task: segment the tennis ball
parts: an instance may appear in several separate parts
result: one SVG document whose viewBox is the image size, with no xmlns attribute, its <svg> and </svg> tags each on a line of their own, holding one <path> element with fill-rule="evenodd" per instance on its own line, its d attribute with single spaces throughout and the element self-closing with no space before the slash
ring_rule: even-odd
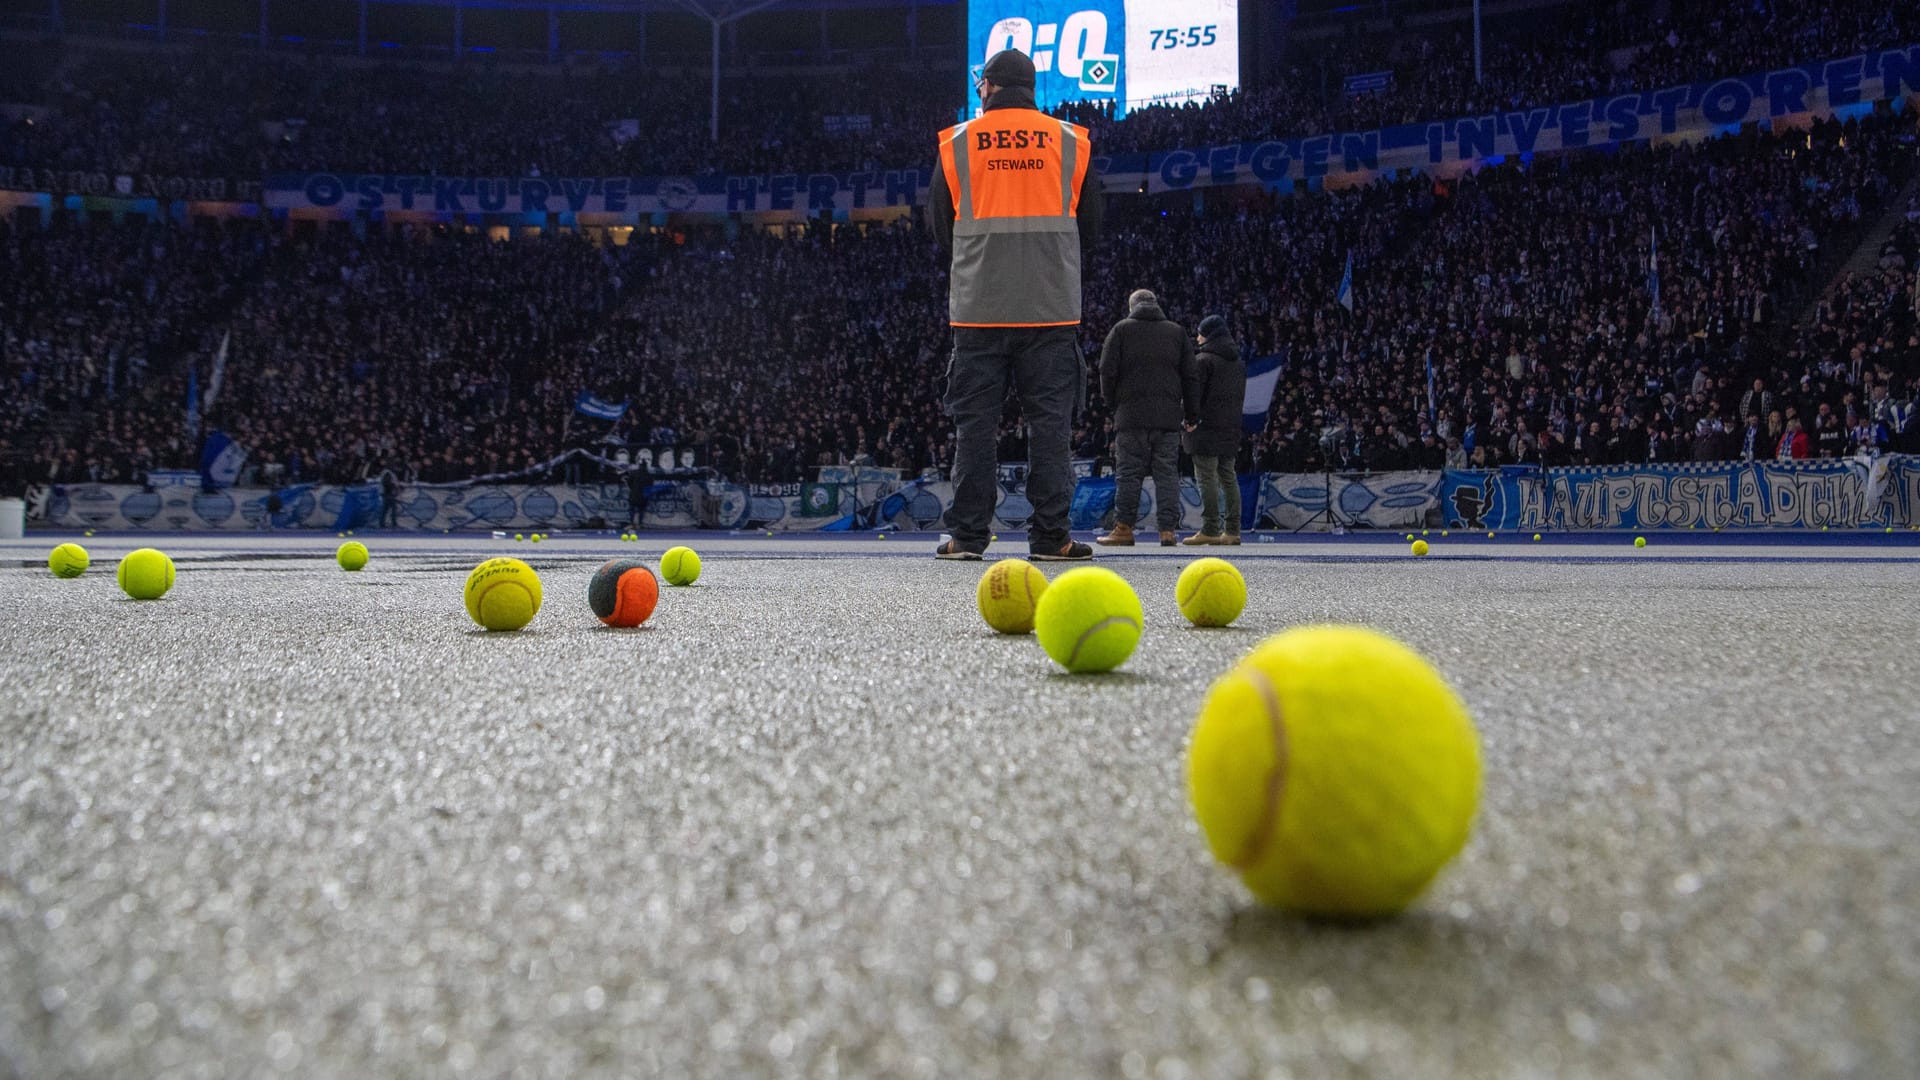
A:
<svg viewBox="0 0 1920 1080">
<path fill-rule="evenodd" d="M 1533 542 L 1539 542 L 1541 539 L 1541 534 L 1535 533 L 1532 537 Z"/>
<path fill-rule="evenodd" d="M 1312 625 L 1271 637 L 1212 685 L 1191 734 L 1187 768 L 1190 800 L 1213 855 L 1236 872 L 1259 900 L 1281 908 L 1313 916 L 1356 919 L 1393 915 L 1411 903 L 1465 844 L 1477 806 L 1481 767 L 1477 733 L 1465 705 L 1424 658 L 1390 637 L 1359 627 Z"/>
<path fill-rule="evenodd" d="M 1489 539 L 1493 539 L 1495 536 L 1495 532 L 1490 531 L 1486 534 Z"/>
<path fill-rule="evenodd" d="M 525 536 L 521 533 L 516 533 L 513 538 L 517 541 L 525 541 Z"/>
<path fill-rule="evenodd" d="M 989 626 L 1001 634 L 1024 635 L 1033 632 L 1035 611 L 1039 599 L 1048 587 L 1048 580 L 1039 569 L 1022 559 L 1004 559 L 994 563 L 981 577 L 976 590 L 978 610 Z"/>
<path fill-rule="evenodd" d="M 1040 597 L 1035 614 L 1035 628 L 1041 646 L 1054 661 L 1073 672 L 1105 672 L 1121 664 L 1135 651 L 1145 620 L 1137 594 L 1120 575 L 1101 567 L 1079 567 L 1059 576 Z"/>
<path fill-rule="evenodd" d="M 82 534 L 89 539 L 95 535 L 94 530 L 88 529 Z"/>
<path fill-rule="evenodd" d="M 1181 612 L 1196 626 L 1207 627 L 1228 626 L 1244 610 L 1247 597 L 1245 580 L 1238 568 L 1224 559 L 1209 557 L 1196 560 L 1183 570 L 1176 583 L 1176 601 Z"/>
<path fill-rule="evenodd" d="M 659 585 L 651 569 L 641 562 L 621 559 L 616 559 L 603 564 L 595 573 L 589 583 L 588 599 L 593 612 L 602 622 L 614 627 L 638 627 L 650 617 L 658 601 Z"/>
<path fill-rule="evenodd" d="M 348 571 L 358 571 L 368 563 L 368 550 L 362 542 L 350 541 L 339 546 L 336 552 L 336 560 L 341 568 Z"/>
<path fill-rule="evenodd" d="M 58 578 L 68 579 L 80 576 L 87 570 L 90 564 L 90 555 L 81 545 L 69 542 L 56 546 L 50 553 L 48 561 L 50 571 Z"/>
<path fill-rule="evenodd" d="M 1420 535 L 1424 537 L 1429 535 L 1429 530 L 1423 529 Z"/>
<path fill-rule="evenodd" d="M 1644 536 L 1635 537 L 1634 544 L 1635 548 L 1646 548 L 1647 542 Z"/>
<path fill-rule="evenodd" d="M 1414 534 L 1408 533 L 1405 537 L 1406 540 L 1411 541 L 1415 539 Z"/>
<path fill-rule="evenodd" d="M 1449 530 L 1443 530 L 1441 534 L 1442 538 L 1446 538 L 1450 536 Z"/>
<path fill-rule="evenodd" d="M 1411 546 L 1411 551 L 1414 556 L 1424 556 L 1429 553 L 1430 547 L 1426 540 L 1415 540 Z"/>
<path fill-rule="evenodd" d="M 162 552 L 149 547 L 132 551 L 119 562 L 117 570 L 117 582 L 127 595 L 138 600 L 158 599 L 170 589 L 175 579 L 175 567 L 171 559 Z"/>
<path fill-rule="evenodd" d="M 524 627 L 535 617 L 542 603 L 541 580 L 532 568 L 518 559 L 499 557 L 483 561 L 468 576 L 464 590 L 464 601 L 467 612 L 476 623 L 491 631 L 512 631 Z"/>
<path fill-rule="evenodd" d="M 535 533 L 530 536 L 530 542 L 535 543 L 541 542 L 543 538 L 542 534 Z"/>
<path fill-rule="evenodd" d="M 670 585 L 679 586 L 691 585 L 697 580 L 701 572 L 701 559 L 691 548 L 684 546 L 677 546 L 665 552 L 661 558 L 661 575 Z"/>
</svg>

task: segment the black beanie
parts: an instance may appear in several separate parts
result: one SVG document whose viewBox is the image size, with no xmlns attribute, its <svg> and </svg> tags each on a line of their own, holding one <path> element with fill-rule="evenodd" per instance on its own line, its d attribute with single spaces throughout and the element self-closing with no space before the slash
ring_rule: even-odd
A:
<svg viewBox="0 0 1920 1080">
<path fill-rule="evenodd" d="M 1036 84 L 1035 64 L 1026 54 L 1016 49 L 1008 49 L 998 52 L 988 59 L 982 71 L 981 77 L 997 86 L 1034 88 Z"/>
<path fill-rule="evenodd" d="M 1210 339 L 1229 335 L 1229 329 L 1227 321 L 1220 315 L 1215 314 L 1204 317 L 1198 326 L 1198 336 Z"/>
</svg>

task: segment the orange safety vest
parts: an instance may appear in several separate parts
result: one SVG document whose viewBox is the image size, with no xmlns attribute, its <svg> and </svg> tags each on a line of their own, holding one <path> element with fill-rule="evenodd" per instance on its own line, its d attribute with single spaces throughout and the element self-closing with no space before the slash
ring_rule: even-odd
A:
<svg viewBox="0 0 1920 1080">
<path fill-rule="evenodd" d="M 1081 321 L 1081 256 L 1077 217 L 1079 192 L 1092 156 L 1088 130 L 1032 109 L 996 109 L 940 133 L 940 160 L 955 205 L 949 321 L 957 327 L 1033 327 L 1075 325 Z"/>
</svg>

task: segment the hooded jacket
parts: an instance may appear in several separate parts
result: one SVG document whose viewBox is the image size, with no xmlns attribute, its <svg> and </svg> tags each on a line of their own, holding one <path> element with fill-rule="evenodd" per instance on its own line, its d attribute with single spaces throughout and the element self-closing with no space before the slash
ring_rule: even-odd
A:
<svg viewBox="0 0 1920 1080">
<path fill-rule="evenodd" d="M 1188 403 L 1188 419 L 1198 426 L 1184 437 L 1188 452 L 1194 456 L 1237 457 L 1242 438 L 1242 415 L 1246 393 L 1246 367 L 1237 344 L 1229 335 L 1221 334 L 1209 338 L 1196 349 L 1193 361 L 1193 393 Z"/>
<path fill-rule="evenodd" d="M 1115 430 L 1179 430 L 1189 410 L 1185 402 L 1193 400 L 1193 344 L 1182 326 L 1167 319 L 1157 303 L 1136 304 L 1127 318 L 1116 324 L 1107 336 L 1100 361 L 1100 384 L 1102 395 L 1113 410 Z"/>
</svg>

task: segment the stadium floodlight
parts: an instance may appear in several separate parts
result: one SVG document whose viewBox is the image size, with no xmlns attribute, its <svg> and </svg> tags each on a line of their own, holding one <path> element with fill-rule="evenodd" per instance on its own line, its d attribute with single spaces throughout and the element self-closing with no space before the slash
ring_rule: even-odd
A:
<svg viewBox="0 0 1920 1080">
<path fill-rule="evenodd" d="M 721 63 L 721 48 L 720 35 L 722 26 L 774 5 L 782 0 L 756 0 L 737 6 L 724 0 L 676 0 L 683 8 L 708 20 L 711 28 L 710 142 L 718 142 L 719 129 L 719 94 Z"/>
</svg>

